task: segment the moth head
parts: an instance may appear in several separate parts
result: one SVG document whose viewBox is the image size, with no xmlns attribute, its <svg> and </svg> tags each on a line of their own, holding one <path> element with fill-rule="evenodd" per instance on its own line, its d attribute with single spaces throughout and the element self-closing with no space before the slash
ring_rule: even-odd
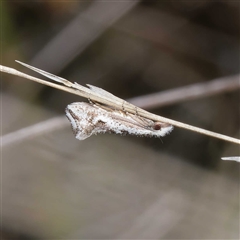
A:
<svg viewBox="0 0 240 240">
<path fill-rule="evenodd" d="M 89 119 L 87 113 L 88 108 L 91 108 L 88 103 L 77 103 L 77 102 L 68 105 L 65 110 L 66 116 L 68 119 L 70 121 L 73 132 L 74 133 L 76 138 L 80 140 L 83 140 L 91 136 L 91 130 L 88 123 L 89 123 Z"/>
</svg>

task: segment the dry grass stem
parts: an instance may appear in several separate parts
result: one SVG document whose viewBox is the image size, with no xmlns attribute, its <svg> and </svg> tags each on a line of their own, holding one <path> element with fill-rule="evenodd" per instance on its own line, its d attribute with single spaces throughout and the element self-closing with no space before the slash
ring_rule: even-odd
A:
<svg viewBox="0 0 240 240">
<path fill-rule="evenodd" d="M 145 108 L 149 109 L 151 108 L 169 105 L 198 98 L 206 97 L 225 92 L 236 91 L 240 88 L 240 84 L 239 79 L 240 79 L 240 75 L 234 75 L 232 76 L 224 77 L 207 82 L 194 84 L 187 86 L 177 88 L 172 90 L 168 90 L 155 93 L 128 99 L 132 104 Z"/>
<path fill-rule="evenodd" d="M 227 136 L 217 133 L 212 132 L 201 128 L 196 127 L 180 122 L 170 119 L 159 116 L 148 112 L 115 96 L 100 88 L 89 85 L 90 88 L 85 87 L 80 85 L 76 83 L 72 83 L 67 80 L 46 72 L 44 71 L 18 61 L 21 64 L 49 78 L 53 80 L 61 83 L 66 86 L 63 86 L 30 76 L 14 69 L 0 65 L 0 71 L 25 78 L 49 86 L 71 93 L 77 95 L 84 97 L 98 103 L 109 106 L 115 109 L 120 109 L 133 114 L 137 114 L 142 117 L 155 121 L 163 122 L 164 123 L 168 123 L 174 126 L 182 128 L 202 134 L 234 143 L 239 144 L 240 146 L 240 140 L 238 139 Z"/>
<path fill-rule="evenodd" d="M 232 157 L 223 157 L 220 159 L 224 160 L 233 161 L 240 162 L 240 157 L 239 156 L 236 156 Z"/>
</svg>

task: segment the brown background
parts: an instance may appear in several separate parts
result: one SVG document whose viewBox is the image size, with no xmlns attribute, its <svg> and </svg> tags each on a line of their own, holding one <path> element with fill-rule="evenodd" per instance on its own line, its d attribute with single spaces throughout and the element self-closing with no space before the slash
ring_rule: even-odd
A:
<svg viewBox="0 0 240 240">
<path fill-rule="evenodd" d="M 2 148 L 2 179 L 1 190 L 3 239 L 164 239 L 239 239 L 239 163 L 221 161 L 220 157 L 239 155 L 239 146 L 177 128 L 168 136 L 162 139 L 148 138 L 124 137 L 110 135 L 94 136 L 84 141 L 76 141 L 69 126 L 40 135 L 32 134 L 31 138 Z M 84 85 L 88 83 L 103 88 L 124 99 L 202 82 L 203 83 L 218 78 L 231 76 L 239 73 L 239 22 L 240 7 L 239 2 L 223 1 L 125 1 L 121 2 L 107 1 L 77 1 L 73 2 L 31 1 L 6 1 L 1 3 L 1 64 L 36 75 L 13 61 L 16 59 Z M 42 121 L 58 115 L 63 115 L 66 104 L 85 99 L 2 73 L 2 100 L 1 117 L 2 135 Z M 173 104 L 159 108 L 155 107 L 151 111 L 166 117 L 234 137 L 239 138 L 239 89 L 235 91 Z"/>
</svg>

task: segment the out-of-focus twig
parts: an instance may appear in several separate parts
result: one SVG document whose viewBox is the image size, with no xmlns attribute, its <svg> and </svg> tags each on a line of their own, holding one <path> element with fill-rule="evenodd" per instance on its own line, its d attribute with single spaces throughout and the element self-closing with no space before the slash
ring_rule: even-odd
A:
<svg viewBox="0 0 240 240">
<path fill-rule="evenodd" d="M 78 88 L 72 89 L 75 85 L 67 80 L 33 67 L 26 64 L 20 63 L 45 76 L 49 75 L 48 77 L 54 80 L 58 79 L 57 82 L 60 82 L 66 86 L 63 86 L 56 84 L 37 78 L 31 76 L 18 71 L 14 69 L 3 66 L 0 65 L 0 71 L 15 75 L 53 87 L 73 94 L 88 98 L 101 104 L 104 104 L 116 109 L 122 109 L 124 106 L 124 110 L 133 114 L 137 114 L 142 117 L 153 120 L 153 121 L 157 121 L 170 124 L 174 126 L 182 128 L 202 134 L 234 143 L 239 144 L 240 146 L 240 140 L 235 138 L 212 132 L 207 130 L 192 126 L 187 124 L 150 113 L 136 106 L 118 98 L 110 98 L 106 95 L 94 91 L 90 88 L 87 88 L 78 84 L 77 83 Z"/>
<path fill-rule="evenodd" d="M 138 4 L 138 0 L 132 1 L 108 1 L 107 3 L 103 1 L 96 1 L 92 2 L 90 6 L 84 11 L 80 13 L 57 35 L 50 41 L 44 47 L 31 61 L 31 65 L 36 65 L 48 71 L 57 73 L 61 70 L 78 55 L 83 51 L 91 44 L 107 29 L 131 9 Z"/>
<path fill-rule="evenodd" d="M 19 129 L 19 130 L 6 134 L 0 137 L 1 147 L 5 147 L 11 144 L 20 142 L 27 139 L 31 139 L 39 135 L 49 132 L 57 130 L 69 125 L 67 119 L 64 117 L 55 117 L 50 119 L 49 119 L 27 127 Z"/>
<path fill-rule="evenodd" d="M 129 34 L 135 37 L 153 44 L 156 44 L 163 49 L 171 49 L 176 54 L 190 56 L 197 59 L 201 59 L 204 61 L 217 65 L 221 68 L 234 72 L 238 69 L 239 55 L 237 54 L 231 54 L 231 57 L 235 57 L 230 61 L 224 61 L 218 55 L 214 54 L 214 51 L 209 51 L 209 47 L 217 43 L 223 48 L 227 45 L 229 47 L 224 52 L 230 54 L 231 52 L 238 51 L 239 46 L 238 39 L 233 36 L 234 35 L 223 33 L 224 32 L 213 28 L 208 28 L 202 24 L 198 24 L 194 21 L 189 21 L 188 17 L 184 15 L 169 12 L 163 9 L 143 8 L 140 7 L 135 10 L 131 16 L 131 21 L 134 21 L 134 24 L 129 24 L 129 21 L 120 22 L 115 24 L 114 27 L 118 31 Z M 156 32 L 156 25 L 158 30 Z"/>
<path fill-rule="evenodd" d="M 240 89 L 240 75 L 232 75 L 234 76 L 229 76 L 213 80 L 208 82 L 200 83 L 195 84 L 174 89 L 146 95 L 128 99 L 128 101 L 135 105 L 140 106 L 143 108 L 151 109 L 157 107 L 169 105 L 198 98 L 201 98 L 217 94 L 226 92 L 233 91 Z"/>
</svg>

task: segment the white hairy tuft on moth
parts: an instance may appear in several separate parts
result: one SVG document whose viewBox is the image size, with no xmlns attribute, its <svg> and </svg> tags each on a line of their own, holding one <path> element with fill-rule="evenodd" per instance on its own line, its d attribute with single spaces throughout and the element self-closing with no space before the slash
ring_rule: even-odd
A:
<svg viewBox="0 0 240 240">
<path fill-rule="evenodd" d="M 95 105 L 83 102 L 77 102 L 68 105 L 66 109 L 66 115 L 70 122 L 72 126 L 73 131 L 77 139 L 83 140 L 89 137 L 94 134 L 109 133 L 113 133 L 123 135 L 131 135 L 153 137 L 162 137 L 169 133 L 173 130 L 173 126 L 167 123 L 155 122 L 151 120 L 143 118 L 133 114 L 122 111 L 116 110 L 99 105 Z"/>
</svg>

